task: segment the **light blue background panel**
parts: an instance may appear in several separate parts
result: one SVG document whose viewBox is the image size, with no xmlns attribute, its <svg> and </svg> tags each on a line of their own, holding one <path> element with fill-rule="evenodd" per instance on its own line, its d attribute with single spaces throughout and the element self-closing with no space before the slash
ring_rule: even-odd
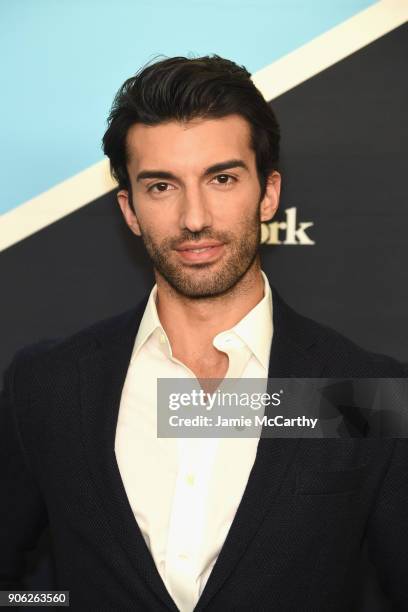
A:
<svg viewBox="0 0 408 612">
<path fill-rule="evenodd" d="M 129 0 L 0 0 L 0 55 L 2 59 L 0 110 L 1 129 L 0 190 L 0 213 L 13 208 L 102 159 L 100 144 L 113 96 L 123 80 L 136 72 L 139 67 L 157 54 L 174 55 L 217 53 L 245 65 L 251 72 L 255 72 L 374 3 L 370 0 L 255 0 L 248 1 L 226 0 L 157 0 L 153 1 Z"/>
</svg>

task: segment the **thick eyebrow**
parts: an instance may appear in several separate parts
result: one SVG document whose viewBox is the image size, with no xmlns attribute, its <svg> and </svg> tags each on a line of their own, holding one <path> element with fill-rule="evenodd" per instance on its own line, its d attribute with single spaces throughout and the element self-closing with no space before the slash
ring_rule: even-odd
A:
<svg viewBox="0 0 408 612">
<path fill-rule="evenodd" d="M 225 171 L 231 169 L 240 167 L 248 171 L 248 166 L 243 160 L 237 159 L 233 159 L 217 163 L 206 168 L 203 175 L 207 176 Z M 177 176 L 168 171 L 160 170 L 143 170 L 137 174 L 136 179 L 138 181 L 147 179 L 179 180 Z"/>
<path fill-rule="evenodd" d="M 231 169 L 240 167 L 248 171 L 248 166 L 243 160 L 237 159 L 232 159 L 226 161 L 215 164 L 207 168 L 204 173 L 204 176 L 206 176 L 222 172 Z"/>
<path fill-rule="evenodd" d="M 159 170 L 145 170 L 138 173 L 136 177 L 136 182 L 145 179 L 157 179 L 178 180 L 176 176 L 172 173 L 167 171 Z"/>
</svg>

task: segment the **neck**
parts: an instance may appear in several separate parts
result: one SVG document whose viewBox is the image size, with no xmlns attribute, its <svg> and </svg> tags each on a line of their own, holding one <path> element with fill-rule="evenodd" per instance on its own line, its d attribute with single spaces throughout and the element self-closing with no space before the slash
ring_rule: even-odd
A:
<svg viewBox="0 0 408 612">
<path fill-rule="evenodd" d="M 194 346 L 194 353 L 198 354 L 202 352 L 213 350 L 212 341 L 215 335 L 234 326 L 264 297 L 264 283 L 261 272 L 259 257 L 257 257 L 253 264 L 233 288 L 225 294 L 208 298 L 194 299 L 181 295 L 171 287 L 163 277 L 156 273 L 157 291 L 157 310 L 162 325 L 169 339 L 174 355 L 188 353 Z"/>
</svg>

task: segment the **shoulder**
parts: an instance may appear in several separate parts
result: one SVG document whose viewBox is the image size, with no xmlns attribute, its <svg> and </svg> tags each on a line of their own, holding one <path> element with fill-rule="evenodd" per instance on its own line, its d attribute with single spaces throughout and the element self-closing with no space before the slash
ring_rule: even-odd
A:
<svg viewBox="0 0 408 612">
<path fill-rule="evenodd" d="M 274 289 L 273 298 L 277 313 L 274 312 L 274 323 L 283 335 L 287 335 L 293 343 L 298 345 L 311 356 L 319 361 L 323 367 L 322 376 L 333 377 L 371 377 L 375 378 L 384 377 L 404 377 L 408 375 L 407 368 L 397 360 L 389 356 L 367 350 L 336 330 L 299 313 L 289 306 Z"/>
<path fill-rule="evenodd" d="M 78 361 L 96 351 L 103 346 L 120 341 L 126 338 L 130 339 L 133 331 L 137 329 L 140 311 L 144 311 L 142 302 L 135 307 L 109 317 L 97 321 L 80 329 L 72 334 L 64 337 L 44 338 L 36 342 L 28 344 L 18 350 L 14 355 L 4 375 L 5 380 L 4 387 L 9 380 L 14 380 L 16 385 L 34 385 L 37 379 L 43 380 L 53 377 L 68 374 L 69 370 L 75 367 Z"/>
<path fill-rule="evenodd" d="M 305 317 L 301 316 L 302 324 L 309 326 L 312 329 L 325 353 L 326 358 L 325 375 L 330 376 L 371 377 L 375 378 L 380 377 L 403 377 L 407 376 L 407 372 L 403 364 L 394 358 L 381 353 L 372 352 L 362 347 L 344 335 L 329 326 L 324 325 Z"/>
<path fill-rule="evenodd" d="M 335 371 L 338 364 L 342 364 L 345 376 L 382 378 L 403 377 L 407 375 L 404 365 L 392 357 L 384 354 L 369 351 L 360 346 L 347 337 L 326 326 L 325 331 L 331 342 L 331 354 L 327 366 L 330 376 L 330 371 Z"/>
</svg>

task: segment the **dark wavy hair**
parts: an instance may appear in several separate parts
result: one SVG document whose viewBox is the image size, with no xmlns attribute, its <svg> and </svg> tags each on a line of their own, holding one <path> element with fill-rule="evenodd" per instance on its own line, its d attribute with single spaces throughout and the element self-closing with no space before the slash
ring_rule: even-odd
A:
<svg viewBox="0 0 408 612">
<path fill-rule="evenodd" d="M 128 161 L 126 143 L 127 134 L 130 127 L 137 123 L 155 125 L 170 120 L 186 121 L 197 118 L 218 118 L 237 113 L 249 122 L 251 129 L 251 145 L 255 153 L 257 170 L 260 183 L 262 196 L 265 192 L 266 180 L 271 171 L 277 169 L 279 153 L 280 130 L 275 114 L 254 84 L 247 69 L 217 55 L 194 58 L 180 57 L 167 58 L 145 66 L 134 76 L 126 80 L 115 96 L 108 120 L 108 127 L 102 139 L 103 150 L 109 159 L 112 176 L 117 180 L 120 188 L 130 190 L 130 182 L 126 165 Z"/>
</svg>

